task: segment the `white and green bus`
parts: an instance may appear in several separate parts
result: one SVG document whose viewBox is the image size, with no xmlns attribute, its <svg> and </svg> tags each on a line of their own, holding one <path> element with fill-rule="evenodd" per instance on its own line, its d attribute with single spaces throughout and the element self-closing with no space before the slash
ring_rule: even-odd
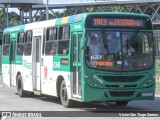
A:
<svg viewBox="0 0 160 120">
<path fill-rule="evenodd" d="M 23 97 L 29 94 L 42 94 L 59 97 L 63 106 L 70 107 L 74 101 L 88 102 L 93 101 L 109 101 L 116 102 L 117 105 L 127 105 L 128 101 L 139 100 L 153 100 L 155 95 L 155 67 L 153 30 L 150 18 L 146 15 L 129 13 L 105 12 L 96 12 L 94 13 L 86 13 L 45 21 L 26 24 L 5 29 L 3 33 L 2 52 L 2 75 L 4 83 L 10 86 L 16 86 L 19 96 Z"/>
</svg>

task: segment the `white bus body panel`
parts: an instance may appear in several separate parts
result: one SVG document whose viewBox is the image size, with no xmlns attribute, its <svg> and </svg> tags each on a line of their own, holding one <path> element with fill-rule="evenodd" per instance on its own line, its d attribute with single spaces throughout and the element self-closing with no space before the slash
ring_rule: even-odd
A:
<svg viewBox="0 0 160 120">
<path fill-rule="evenodd" d="M 25 31 L 30 30 L 38 29 L 42 28 L 51 27 L 55 26 L 56 20 L 56 19 L 52 20 L 45 21 L 39 22 L 37 22 L 29 24 L 28 23 L 25 27 Z"/>
<path fill-rule="evenodd" d="M 41 76 L 40 91 L 43 94 L 51 95 L 53 96 L 57 96 L 57 92 L 56 85 L 57 79 L 59 75 L 63 76 L 64 79 L 66 84 L 68 96 L 69 99 L 71 99 L 71 91 L 70 76 L 71 78 L 70 72 L 54 71 L 53 70 L 53 56 L 42 56 L 42 53 L 41 55 L 40 63 L 41 69 L 41 71 L 39 71 Z M 56 19 L 52 20 L 51 20 L 39 22 L 29 24 L 25 26 L 25 31 L 32 30 L 33 30 L 33 37 L 36 36 L 41 36 L 43 38 L 42 34 L 44 29 L 45 28 L 50 27 L 54 27 L 56 22 Z M 28 69 L 24 68 L 23 69 L 24 90 L 31 91 L 33 91 L 33 86 L 32 73 L 32 69 Z M 23 56 L 23 60 L 27 60 L 27 62 L 31 62 L 32 64 L 32 56 Z M 45 71 L 47 67 L 47 77 L 44 75 L 46 71 Z M 40 44 L 42 45 L 42 43 Z M 42 46 L 40 47 L 42 48 Z M 33 46 L 33 43 L 32 44 Z"/>
<path fill-rule="evenodd" d="M 2 64 L 2 69 L 3 81 L 6 85 L 10 86 L 10 65 L 8 64 Z"/>
<path fill-rule="evenodd" d="M 23 63 L 22 71 L 21 75 L 22 74 L 23 85 L 23 89 L 29 91 L 33 91 L 32 75 L 32 57 L 30 56 L 23 56 L 22 65 Z"/>
<path fill-rule="evenodd" d="M 71 89 L 70 79 L 69 75 L 70 77 L 70 72 L 57 71 L 53 71 L 54 67 L 53 69 L 53 56 L 45 56 L 45 58 L 43 60 L 43 66 L 40 68 L 42 68 L 41 71 L 42 69 L 41 73 L 42 77 L 40 78 L 42 78 L 41 89 L 43 94 L 51 95 L 53 96 L 57 96 L 57 92 L 56 85 L 58 76 L 63 76 L 64 79 L 66 84 L 68 96 L 70 100 L 71 98 L 71 91 L 70 93 Z"/>
</svg>

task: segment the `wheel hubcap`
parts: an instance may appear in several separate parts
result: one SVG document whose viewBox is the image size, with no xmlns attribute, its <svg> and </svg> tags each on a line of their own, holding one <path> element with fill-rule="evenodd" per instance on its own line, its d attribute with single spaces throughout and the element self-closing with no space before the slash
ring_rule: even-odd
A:
<svg viewBox="0 0 160 120">
<path fill-rule="evenodd" d="M 62 92 L 62 99 L 65 101 L 67 101 L 67 94 L 66 87 L 63 87 Z"/>
</svg>

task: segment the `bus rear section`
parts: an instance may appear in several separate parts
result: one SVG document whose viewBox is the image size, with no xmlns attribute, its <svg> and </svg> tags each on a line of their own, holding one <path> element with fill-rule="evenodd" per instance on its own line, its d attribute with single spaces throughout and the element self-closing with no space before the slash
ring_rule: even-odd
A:
<svg viewBox="0 0 160 120">
<path fill-rule="evenodd" d="M 130 14 L 99 14 L 95 15 L 88 15 L 86 18 L 85 25 L 86 29 L 85 34 L 86 40 L 85 38 L 86 44 L 84 50 L 84 62 L 82 77 L 84 80 L 82 87 L 82 101 L 115 101 L 119 105 L 126 105 L 129 101 L 136 100 L 153 100 L 155 92 L 155 77 L 154 54 L 154 46 L 153 33 L 152 26 L 150 18 L 144 15 Z"/>
<path fill-rule="evenodd" d="M 23 51 L 22 41 L 19 40 L 23 37 L 24 37 L 24 34 L 22 34 L 24 31 L 24 26 L 26 25 L 22 25 L 18 26 L 9 28 L 6 28 L 3 33 L 2 50 L 2 78 L 4 83 L 9 86 L 16 86 L 16 78 L 17 70 L 22 70 L 21 63 L 22 65 L 22 56 L 18 55 L 20 54 L 24 54 L 20 51 Z"/>
</svg>

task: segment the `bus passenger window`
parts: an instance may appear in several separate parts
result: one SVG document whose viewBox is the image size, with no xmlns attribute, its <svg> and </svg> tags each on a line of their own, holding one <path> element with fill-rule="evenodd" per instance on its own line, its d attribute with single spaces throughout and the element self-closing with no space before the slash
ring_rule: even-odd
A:
<svg viewBox="0 0 160 120">
<path fill-rule="evenodd" d="M 5 37 L 4 42 L 5 40 L 5 44 L 10 44 L 10 36 L 11 35 L 7 34 L 3 37 Z"/>
<path fill-rule="evenodd" d="M 17 47 L 17 55 L 23 55 L 24 45 L 24 33 L 23 32 L 18 34 Z"/>
<path fill-rule="evenodd" d="M 62 40 L 64 41 L 59 41 L 58 44 L 58 54 L 68 54 L 69 52 L 69 40 Z"/>
<path fill-rule="evenodd" d="M 69 40 L 70 34 L 69 36 L 70 31 L 70 27 L 68 26 L 69 25 L 65 26 L 59 28 L 59 33 L 58 48 L 58 54 L 63 54 L 64 55 L 69 53 Z"/>
<path fill-rule="evenodd" d="M 59 30 L 59 40 L 64 39 L 69 39 L 70 35 L 69 37 L 70 29 L 70 27 L 68 26 L 62 26 L 64 27 L 60 27 Z"/>
<path fill-rule="evenodd" d="M 46 36 L 47 34 L 46 38 L 45 51 L 46 56 L 47 55 L 52 55 L 57 53 L 57 28 L 48 28 L 47 31 Z"/>
<path fill-rule="evenodd" d="M 24 55 L 29 56 L 27 55 L 31 55 L 32 45 L 32 31 L 27 31 L 26 34 L 26 41 L 24 47 Z"/>
<path fill-rule="evenodd" d="M 69 34 L 70 30 L 69 26 L 65 26 L 64 28 L 63 26 L 63 39 L 69 39 Z"/>
<path fill-rule="evenodd" d="M 53 34 L 54 36 L 53 31 L 51 28 L 49 31 L 49 40 L 54 40 L 54 37 Z"/>
<path fill-rule="evenodd" d="M 26 34 L 27 38 L 26 36 L 26 42 L 31 42 L 32 40 L 32 31 L 27 31 Z"/>
<path fill-rule="evenodd" d="M 57 40 L 57 28 L 48 28 L 47 31 L 47 36 L 46 41 Z"/>
<path fill-rule="evenodd" d="M 4 40 L 3 51 L 3 55 L 9 55 L 9 51 L 10 43 L 10 36 L 11 35 L 8 34 L 4 35 Z"/>
<path fill-rule="evenodd" d="M 24 54 L 25 55 L 31 55 L 31 51 L 32 47 L 31 43 L 25 43 Z"/>
<path fill-rule="evenodd" d="M 52 55 L 57 53 L 57 40 L 53 40 L 55 41 L 50 41 L 46 42 L 45 53 L 47 55 Z"/>
<path fill-rule="evenodd" d="M 23 43 L 24 41 L 24 33 L 22 32 L 23 33 L 19 33 L 18 36 L 18 43 Z"/>
<path fill-rule="evenodd" d="M 60 27 L 59 30 L 59 40 L 64 39 L 62 37 L 63 31 L 63 27 Z"/>
<path fill-rule="evenodd" d="M 4 45 L 3 48 L 3 55 L 9 55 L 9 45 Z"/>
</svg>

